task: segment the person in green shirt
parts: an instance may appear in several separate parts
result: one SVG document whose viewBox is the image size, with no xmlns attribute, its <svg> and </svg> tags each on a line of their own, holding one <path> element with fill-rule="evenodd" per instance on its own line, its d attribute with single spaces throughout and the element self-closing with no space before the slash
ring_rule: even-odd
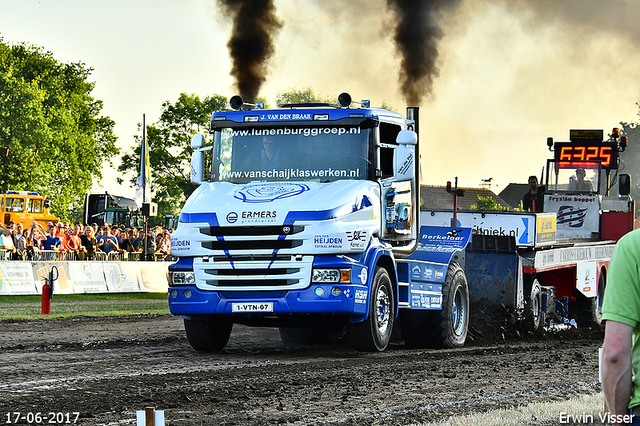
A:
<svg viewBox="0 0 640 426">
<path fill-rule="evenodd" d="M 602 383 L 606 401 L 610 411 L 614 425 L 640 425 L 640 229 L 624 235 L 618 242 L 609 264 L 603 307 L 603 320 L 606 320 L 605 336 L 602 357 Z"/>
</svg>

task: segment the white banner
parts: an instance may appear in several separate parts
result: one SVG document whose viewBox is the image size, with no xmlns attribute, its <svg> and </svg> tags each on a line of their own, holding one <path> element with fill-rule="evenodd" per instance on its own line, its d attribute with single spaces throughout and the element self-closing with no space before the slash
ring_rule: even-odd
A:
<svg viewBox="0 0 640 426">
<path fill-rule="evenodd" d="M 17 294 L 38 294 L 39 288 L 34 281 L 34 277 L 32 264 L 28 262 L 22 262 L 0 261 L 0 295 Z"/>
<path fill-rule="evenodd" d="M 79 294 L 146 292 L 166 292 L 168 288 L 168 267 L 172 262 L 110 262 L 88 261 L 35 262 L 21 261 L 0 261 L 0 295 L 32 295 L 41 294 L 42 286 L 48 278 L 53 266 L 57 267 L 57 276 L 54 283 L 54 294 Z"/>
</svg>

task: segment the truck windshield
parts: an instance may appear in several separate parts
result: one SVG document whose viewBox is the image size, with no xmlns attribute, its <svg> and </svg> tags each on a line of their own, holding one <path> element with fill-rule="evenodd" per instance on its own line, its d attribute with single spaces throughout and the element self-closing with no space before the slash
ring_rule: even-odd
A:
<svg viewBox="0 0 640 426">
<path fill-rule="evenodd" d="M 253 181 L 312 181 L 325 182 L 349 179 L 361 180 L 369 178 L 371 170 L 370 140 L 375 129 L 363 129 L 359 127 L 328 126 L 324 127 L 299 127 L 223 129 L 214 133 L 214 155 L 212 166 L 211 180 L 238 183 L 245 183 Z"/>
<path fill-rule="evenodd" d="M 556 163 L 550 161 L 549 165 L 550 175 L 546 190 L 547 192 L 560 193 L 595 193 L 599 192 L 599 183 L 600 171 L 599 164 L 595 163 L 581 163 L 577 164 L 573 167 L 557 167 Z"/>
</svg>

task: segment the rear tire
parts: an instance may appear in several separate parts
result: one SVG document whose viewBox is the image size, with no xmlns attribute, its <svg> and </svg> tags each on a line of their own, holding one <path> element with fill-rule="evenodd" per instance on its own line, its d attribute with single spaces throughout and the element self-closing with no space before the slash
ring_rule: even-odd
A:
<svg viewBox="0 0 640 426">
<path fill-rule="evenodd" d="M 456 263 L 452 263 L 449 267 L 442 291 L 443 296 L 442 307 L 441 311 L 423 310 L 411 310 L 403 313 L 402 324 L 402 334 L 406 346 L 412 348 L 449 348 L 462 347 L 465 343 L 468 331 L 469 317 L 469 295 L 468 284 L 463 269 Z"/>
<path fill-rule="evenodd" d="M 233 324 L 229 319 L 213 317 L 209 320 L 195 319 L 184 319 L 184 325 L 188 341 L 194 350 L 209 352 L 222 350 L 227 344 L 231 334 Z"/>
<path fill-rule="evenodd" d="M 387 346 L 391 338 L 395 317 L 395 308 L 394 295 L 390 277 L 386 269 L 380 267 L 376 267 L 369 297 L 369 314 L 367 319 L 361 322 L 349 324 L 349 334 L 352 346 L 357 350 L 369 352 L 376 352 L 383 351 Z"/>
</svg>

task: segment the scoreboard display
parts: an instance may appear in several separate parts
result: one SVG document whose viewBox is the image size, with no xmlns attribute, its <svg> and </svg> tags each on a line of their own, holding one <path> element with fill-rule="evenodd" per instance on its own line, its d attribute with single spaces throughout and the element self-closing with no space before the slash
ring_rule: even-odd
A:
<svg viewBox="0 0 640 426">
<path fill-rule="evenodd" d="M 576 168 L 580 167 L 587 168 L 591 168 L 588 163 L 595 164 L 596 168 L 598 162 L 602 168 L 608 170 L 617 168 L 618 151 L 616 142 L 602 142 L 597 144 L 591 143 L 561 142 L 554 143 L 554 153 L 556 168 Z"/>
<path fill-rule="evenodd" d="M 598 167 L 598 163 L 605 170 L 617 169 L 618 159 L 618 151 L 617 142 L 602 142 L 602 131 L 572 130 L 570 135 L 571 142 L 554 142 L 554 159 L 557 168 L 591 168 Z"/>
</svg>

